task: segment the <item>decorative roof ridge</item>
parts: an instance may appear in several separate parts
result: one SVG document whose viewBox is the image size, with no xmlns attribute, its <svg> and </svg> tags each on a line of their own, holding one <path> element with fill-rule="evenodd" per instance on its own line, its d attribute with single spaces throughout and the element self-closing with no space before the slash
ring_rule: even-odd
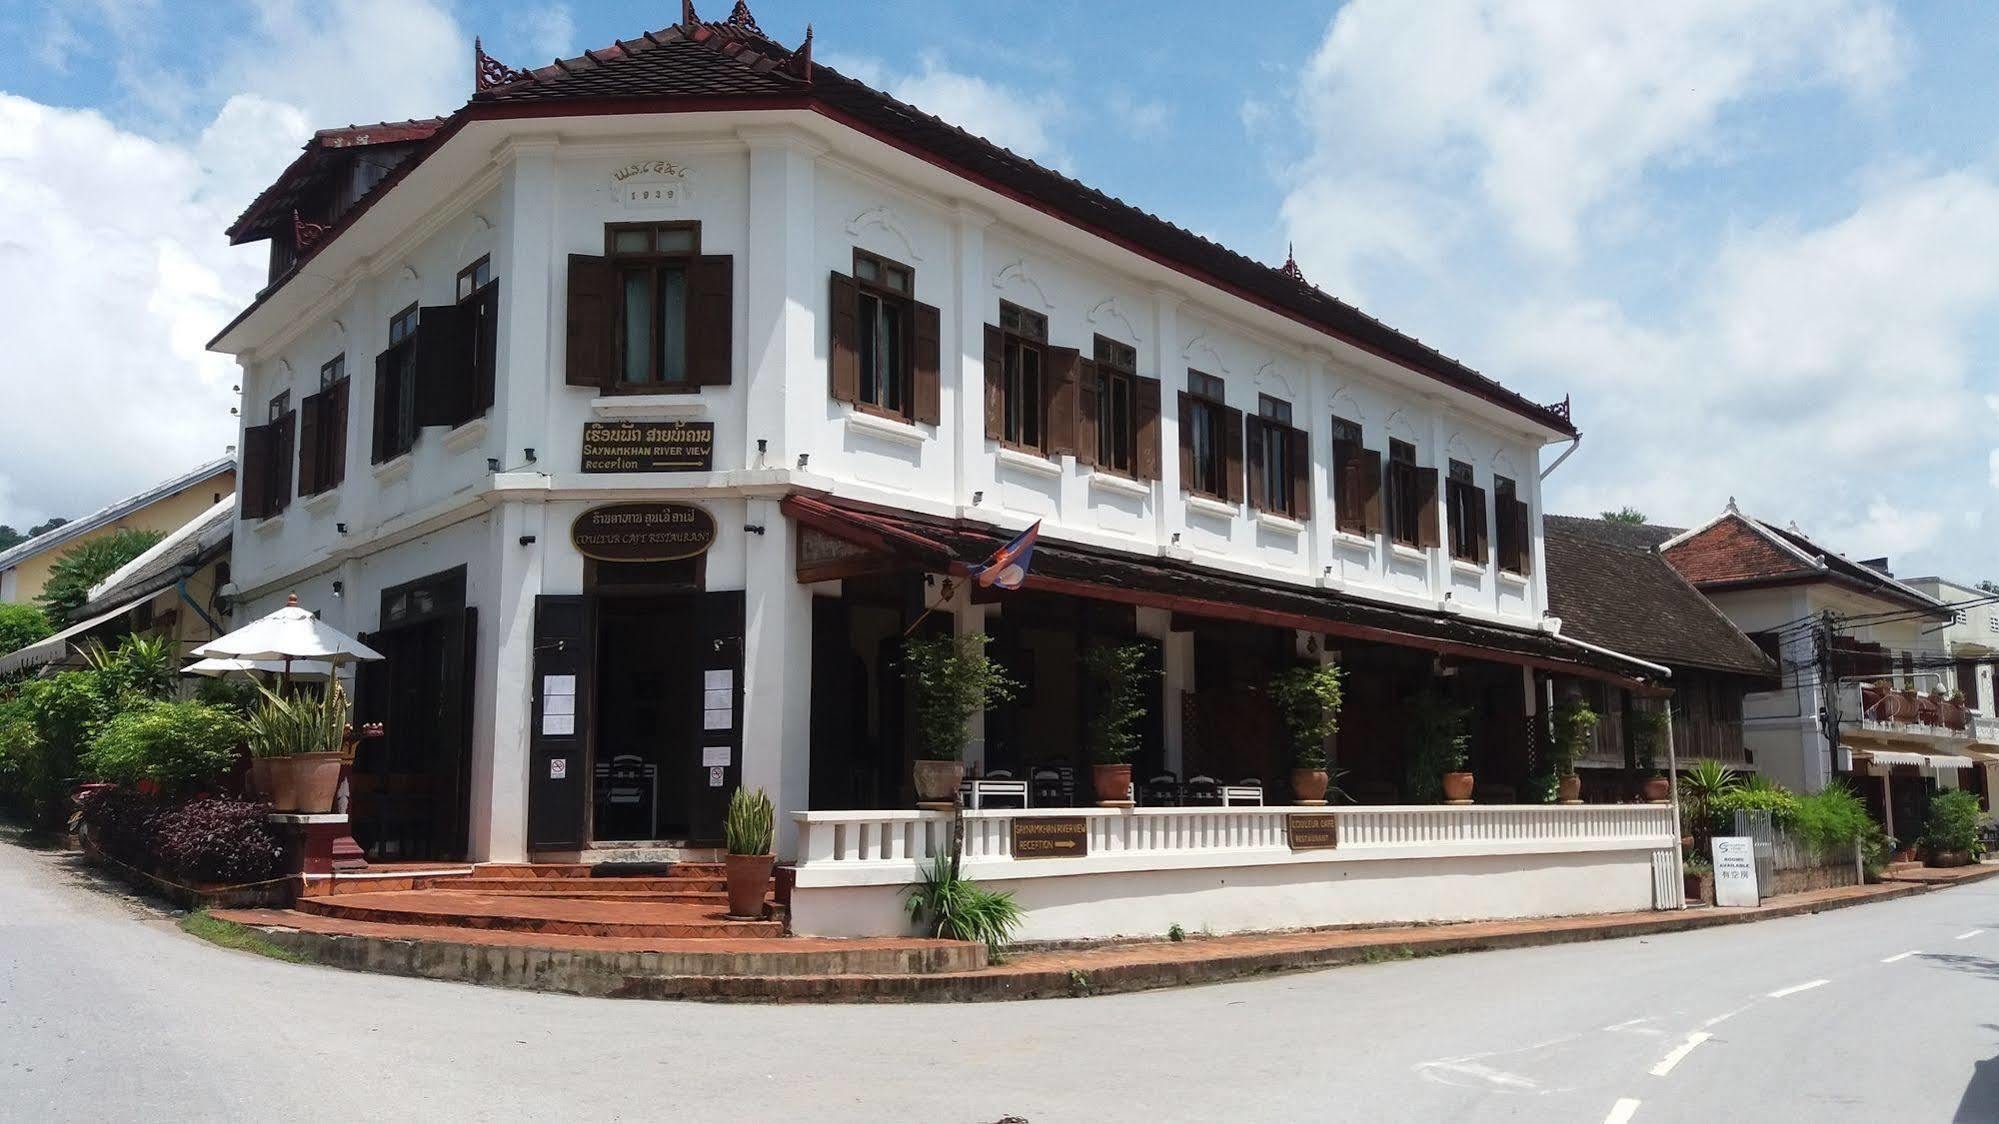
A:
<svg viewBox="0 0 1999 1124">
<path fill-rule="evenodd" d="M 609 63 L 640 56 L 652 50 L 682 42 L 700 45 L 761 73 L 779 73 L 808 84 L 812 78 L 812 27 L 808 24 L 806 36 L 798 50 L 789 49 L 762 30 L 742 0 L 724 21 L 703 21 L 690 0 L 683 0 L 681 22 L 644 33 L 634 40 L 617 40 L 605 47 L 584 50 L 580 55 L 553 60 L 549 65 L 527 70 L 508 69 L 518 77 L 506 83 L 479 86 L 474 95 L 475 101 L 515 81 L 543 82 L 601 67 Z"/>
<path fill-rule="evenodd" d="M 513 84 L 531 77 L 527 72 L 504 64 L 484 51 L 481 38 L 475 35 L 474 52 L 474 93 Z"/>
</svg>

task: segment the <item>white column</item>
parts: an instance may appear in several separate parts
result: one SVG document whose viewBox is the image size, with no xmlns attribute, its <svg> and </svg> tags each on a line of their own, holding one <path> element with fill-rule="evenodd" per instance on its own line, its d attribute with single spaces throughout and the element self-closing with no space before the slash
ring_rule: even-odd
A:
<svg viewBox="0 0 1999 1124">
<path fill-rule="evenodd" d="M 1161 382 L 1160 471 L 1155 508 L 1158 543 L 1163 548 L 1171 546 L 1174 536 L 1186 528 L 1186 513 L 1180 477 L 1178 394 L 1187 386 L 1186 366 L 1180 352 L 1178 313 L 1185 300 L 1177 291 L 1156 285 L 1152 290 L 1153 314 L 1151 361 L 1152 373 Z"/>
<path fill-rule="evenodd" d="M 769 795 L 777 811 L 777 854 L 785 859 L 795 855 L 796 829 L 790 815 L 809 807 L 812 626 L 811 588 L 795 580 L 796 528 L 772 499 L 747 500 L 748 524 L 764 527 L 762 535 L 746 535 L 742 782 L 745 788 L 761 788 Z"/>
<path fill-rule="evenodd" d="M 539 503 L 507 502 L 494 509 L 489 522 L 489 555 L 493 560 L 492 593 L 480 607 L 472 727 L 470 854 L 476 859 L 495 862 L 526 862 L 535 603 L 541 590 L 545 508 Z M 522 536 L 534 536 L 537 541 L 523 546 Z"/>
<path fill-rule="evenodd" d="M 505 468 L 522 465 L 525 448 L 547 449 L 546 419 L 554 413 L 551 407 L 563 383 L 551 325 L 558 313 L 559 294 L 565 293 L 566 256 L 557 254 L 553 239 L 558 196 L 557 141 L 551 137 L 514 139 L 504 149 L 498 236 L 495 242 L 494 271 L 502 287 L 502 311 L 497 336 L 495 404 L 490 417 L 499 439 L 497 455 Z M 350 356 L 349 369 L 357 381 L 373 367 Z M 350 418 L 365 418 L 371 415 L 350 408 Z"/>
<path fill-rule="evenodd" d="M 1307 534 L 1308 550 L 1307 564 L 1311 582 L 1323 585 L 1330 555 L 1329 539 L 1335 524 L 1330 469 L 1332 449 L 1330 368 L 1326 356 L 1319 352 L 1308 352 L 1301 356 L 1305 392 L 1303 396 L 1306 416 L 1299 425 L 1309 436 L 1311 494 L 1309 510 L 1312 516 Z"/>
<path fill-rule="evenodd" d="M 997 607 L 989 604 L 972 604 L 969 596 L 972 584 L 969 580 L 959 579 L 952 599 L 939 612 L 952 612 L 953 634 L 957 637 L 977 637 L 986 635 L 987 616 Z M 964 750 L 964 760 L 968 774 L 983 774 L 986 754 L 985 735 L 985 712 L 983 708 L 972 711 L 968 724 L 968 740 Z"/>
<path fill-rule="evenodd" d="M 1163 671 L 1162 698 L 1165 709 L 1163 716 L 1163 767 L 1176 775 L 1183 774 L 1185 735 L 1182 702 L 1183 695 L 1194 690 L 1194 633 L 1172 631 L 1170 611 L 1141 608 L 1138 612 L 1139 631 L 1144 635 L 1155 635 L 1161 637 Z"/>
<path fill-rule="evenodd" d="M 1441 604 L 1452 588 L 1449 565 L 1448 461 L 1441 400 L 1425 398 L 1425 409 L 1429 416 L 1430 463 L 1436 474 L 1434 528 L 1439 547 L 1426 552 L 1431 597 Z"/>
<path fill-rule="evenodd" d="M 984 326 L 988 317 L 989 286 L 985 284 L 984 233 L 994 220 L 991 214 L 962 203 L 956 208 L 953 229 L 953 253 L 955 268 L 954 301 L 946 347 L 956 347 L 946 355 L 955 355 L 956 378 L 944 378 L 940 391 L 940 417 L 957 420 L 940 431 L 939 439 L 953 444 L 953 502 L 961 508 L 972 505 L 972 493 L 981 490 L 989 473 L 984 440 Z"/>
<path fill-rule="evenodd" d="M 806 136 L 786 127 L 737 130 L 749 151 L 749 204 L 745 261 L 739 266 L 737 283 L 744 311 L 737 317 L 746 338 L 744 468 L 794 467 L 799 453 L 814 453 L 813 442 L 824 421 L 814 424 L 813 411 L 823 409 L 825 382 L 823 362 L 815 362 L 815 348 L 824 320 L 815 313 L 827 303 L 827 278 L 815 271 L 813 253 L 816 158 L 825 149 Z M 787 377 L 794 374 L 807 385 L 787 394 Z M 758 464 L 757 441 L 766 443 L 765 462 Z"/>
</svg>

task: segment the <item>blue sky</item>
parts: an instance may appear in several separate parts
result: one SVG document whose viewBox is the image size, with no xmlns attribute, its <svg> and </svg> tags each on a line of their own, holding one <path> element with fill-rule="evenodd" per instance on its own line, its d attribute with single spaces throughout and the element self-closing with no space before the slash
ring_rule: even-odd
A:
<svg viewBox="0 0 1999 1124">
<path fill-rule="evenodd" d="M 1898 572 L 1999 578 L 1999 267 L 1999 152 L 1989 119 L 1999 85 L 1999 10 L 1983 4 L 1900 6 L 1866 0 L 1690 0 L 1670 7 L 1464 0 L 1257 5 L 1253 16 L 1208 3 L 839 4 L 762 0 L 753 9 L 767 33 L 791 43 L 814 21 L 820 59 L 1248 254 L 1277 263 L 1291 240 L 1311 280 L 1540 400 L 1573 395 L 1584 444 L 1550 481 L 1553 509 L 1585 512 L 1629 502 L 1670 523 L 1702 520 L 1735 495 L 1745 508 L 1858 556 L 1891 554 Z M 17 351 L 0 370 L 0 390 L 20 407 L 0 413 L 0 523 L 79 513 L 225 446 L 233 368 L 198 346 L 261 282 L 258 255 L 225 248 L 219 229 L 292 154 L 310 127 L 448 111 L 467 95 L 471 35 L 509 63 L 532 65 L 671 21 L 677 4 L 385 1 L 52 4 L 8 0 L 0 20 L 0 303 Z M 104 450 L 77 460 L 73 425 L 89 419 Z"/>
</svg>

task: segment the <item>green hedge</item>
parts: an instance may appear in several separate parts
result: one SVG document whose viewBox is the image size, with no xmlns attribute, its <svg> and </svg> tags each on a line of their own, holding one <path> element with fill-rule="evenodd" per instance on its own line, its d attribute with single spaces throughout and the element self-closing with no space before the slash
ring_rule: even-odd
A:
<svg viewBox="0 0 1999 1124">
<path fill-rule="evenodd" d="M 93 740 L 81 763 L 85 772 L 96 780 L 132 785 L 149 780 L 169 796 L 186 795 L 227 776 L 235 764 L 238 749 L 247 733 L 244 721 L 229 709 L 195 701 L 149 702 L 115 716 Z"/>
</svg>

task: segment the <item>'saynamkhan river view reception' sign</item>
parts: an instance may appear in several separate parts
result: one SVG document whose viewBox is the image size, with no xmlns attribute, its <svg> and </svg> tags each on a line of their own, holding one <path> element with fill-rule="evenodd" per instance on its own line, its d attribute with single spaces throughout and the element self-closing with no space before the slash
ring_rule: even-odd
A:
<svg viewBox="0 0 1999 1124">
<path fill-rule="evenodd" d="M 582 470 L 586 473 L 710 471 L 713 463 L 714 422 L 673 420 L 669 421 L 586 421 L 582 441 Z"/>
<path fill-rule="evenodd" d="M 706 509 L 688 504 L 653 502 L 637 502 L 607 505 L 586 510 L 572 523 L 571 540 L 581 555 L 602 561 L 625 562 L 654 562 L 678 560 L 704 554 L 714 542 L 717 529 L 714 518 Z"/>
</svg>

